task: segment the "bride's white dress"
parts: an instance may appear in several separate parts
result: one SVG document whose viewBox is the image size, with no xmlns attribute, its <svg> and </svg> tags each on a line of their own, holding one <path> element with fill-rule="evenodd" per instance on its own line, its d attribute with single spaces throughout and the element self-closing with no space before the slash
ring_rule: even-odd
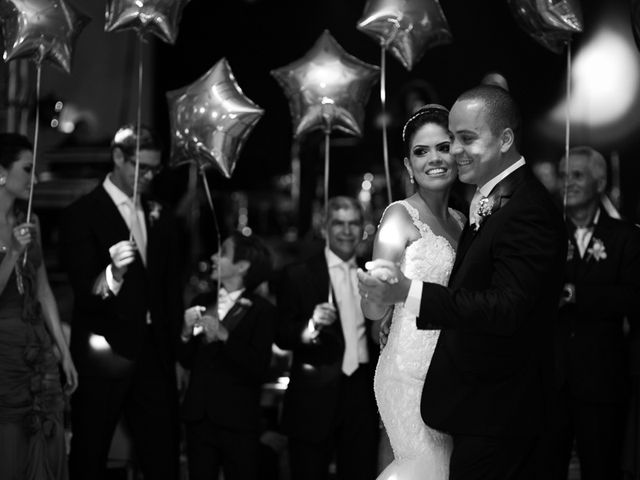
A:
<svg viewBox="0 0 640 480">
<path fill-rule="evenodd" d="M 420 412 L 420 402 L 423 385 L 439 335 L 439 330 L 417 330 L 415 317 L 406 312 L 402 304 L 395 304 L 388 341 L 380 355 L 375 374 L 374 387 L 378 408 L 392 447 L 395 459 L 379 476 L 377 480 L 448 480 L 449 462 L 453 444 L 450 436 L 430 428 L 423 423 Z M 455 251 L 447 239 L 433 233 L 429 226 L 419 220 L 417 210 L 405 201 L 399 201 L 409 213 L 421 236 L 407 247 L 401 260 L 401 271 L 410 279 L 446 285 L 454 263 Z M 462 220 L 457 211 L 449 210 L 461 224 Z"/>
</svg>

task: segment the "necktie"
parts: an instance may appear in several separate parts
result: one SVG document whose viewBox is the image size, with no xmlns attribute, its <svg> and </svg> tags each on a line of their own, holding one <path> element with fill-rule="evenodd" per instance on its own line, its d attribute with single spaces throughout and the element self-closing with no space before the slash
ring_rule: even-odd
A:
<svg viewBox="0 0 640 480">
<path fill-rule="evenodd" d="M 472 226 L 477 223 L 479 219 L 477 214 L 478 204 L 480 200 L 483 196 L 478 188 L 476 190 L 470 204 L 469 213 L 469 224 Z"/>
<path fill-rule="evenodd" d="M 588 246 L 591 237 L 592 229 L 591 227 L 577 227 L 574 234 L 576 242 L 581 258 L 583 258 Z"/>
<path fill-rule="evenodd" d="M 128 217 L 130 221 L 130 229 L 143 263 L 146 267 L 146 236 L 144 231 L 141 226 L 140 222 L 145 220 L 140 218 L 141 208 L 138 212 L 134 207 L 134 203 L 129 199 L 125 204 L 129 212 Z"/>
<path fill-rule="evenodd" d="M 338 271 L 341 273 L 342 280 L 339 286 L 341 289 L 340 302 L 339 306 L 341 323 L 345 340 L 345 348 L 342 366 L 342 370 L 346 375 L 350 375 L 359 367 L 358 348 L 358 320 L 362 315 L 359 304 L 360 300 L 359 295 L 354 286 L 351 273 L 352 267 L 349 263 L 343 262 L 339 265 Z"/>
</svg>

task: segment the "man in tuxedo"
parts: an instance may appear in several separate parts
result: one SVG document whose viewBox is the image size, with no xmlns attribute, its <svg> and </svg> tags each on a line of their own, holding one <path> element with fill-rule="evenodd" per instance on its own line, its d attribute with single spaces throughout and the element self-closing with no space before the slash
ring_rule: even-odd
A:
<svg viewBox="0 0 640 480">
<path fill-rule="evenodd" d="M 117 422 L 123 414 L 131 433 L 136 456 L 146 480 L 177 478 L 178 443 L 175 353 L 182 318 L 179 228 L 170 210 L 149 199 L 144 193 L 161 166 L 161 148 L 157 137 L 148 129 L 141 127 L 139 137 L 138 199 L 133 200 L 136 157 L 136 126 L 124 126 L 117 131 L 111 145 L 113 168 L 100 185 L 67 208 L 63 214 L 60 232 L 61 262 L 66 269 L 74 292 L 71 344 L 71 353 L 78 367 L 81 385 L 71 400 L 72 439 L 70 461 L 71 479 L 101 479 L 105 476 L 108 451 Z"/>
<path fill-rule="evenodd" d="M 608 216 L 600 201 L 607 187 L 607 167 L 604 156 L 587 146 L 571 148 L 567 162 L 564 158 L 559 162 L 560 175 L 566 186 L 566 201 L 568 248 L 564 277 L 564 286 L 558 321 L 555 329 L 556 339 L 558 415 L 554 424 L 554 479 L 566 480 L 574 439 L 579 459 L 582 479 L 621 479 L 621 450 L 624 428 L 625 411 L 629 390 L 629 377 L 623 328 L 625 316 L 640 313 L 640 229 L 633 224 Z"/>
<path fill-rule="evenodd" d="M 562 283 L 562 266 L 566 250 L 562 217 L 545 189 L 529 170 L 517 149 L 520 119 L 517 107 L 509 93 L 499 87 L 484 85 L 461 94 L 450 111 L 449 124 L 453 137 L 451 152 L 457 163 L 461 181 L 478 186 L 470 210 L 470 219 L 463 230 L 448 286 L 409 281 L 393 263 L 376 259 L 368 269 L 387 268 L 397 282 L 384 283 L 368 273 L 359 272 L 361 293 L 371 301 L 383 304 L 403 303 L 415 312 L 419 329 L 442 329 L 424 385 L 421 407 L 423 419 L 429 426 L 453 435 L 454 447 L 450 464 L 450 480 L 548 478 L 548 470 L 543 472 L 541 437 L 544 425 L 548 425 L 547 411 L 551 398 L 552 376 L 552 334 Z"/>
<path fill-rule="evenodd" d="M 190 380 L 182 407 L 182 418 L 185 422 L 190 480 L 206 480 L 217 479 L 222 468 L 226 480 L 257 480 L 259 476 L 261 417 L 260 405 L 261 389 L 270 362 L 275 326 L 275 307 L 253 291 L 267 279 L 271 269 L 270 253 L 256 235 L 247 237 L 235 231 L 222 244 L 221 251 L 213 256 L 212 278 L 221 282 L 221 290 L 197 296 L 193 301 L 193 306 L 185 312 L 179 357 L 184 366 L 190 369 Z"/>
<path fill-rule="evenodd" d="M 330 461 L 335 453 L 338 479 L 375 479 L 377 440 L 377 413 L 373 391 L 373 377 L 376 349 L 369 343 L 368 326 L 361 309 L 357 286 L 355 255 L 363 234 L 363 212 L 356 200 L 348 197 L 334 197 L 328 203 L 323 229 L 326 240 L 326 249 L 307 261 L 290 266 L 284 271 L 278 297 L 279 321 L 276 336 L 278 346 L 293 352 L 289 386 L 284 398 L 282 423 L 284 432 L 288 435 L 292 480 L 327 480 Z"/>
</svg>

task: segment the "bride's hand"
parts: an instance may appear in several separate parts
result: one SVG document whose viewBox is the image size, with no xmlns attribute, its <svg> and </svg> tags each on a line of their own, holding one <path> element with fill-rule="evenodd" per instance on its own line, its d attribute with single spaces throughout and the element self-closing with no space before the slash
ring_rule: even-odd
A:
<svg viewBox="0 0 640 480">
<path fill-rule="evenodd" d="M 385 266 L 369 269 L 368 273 L 373 277 L 377 279 L 386 283 L 393 284 L 397 282 L 398 280 L 393 270 Z"/>
</svg>

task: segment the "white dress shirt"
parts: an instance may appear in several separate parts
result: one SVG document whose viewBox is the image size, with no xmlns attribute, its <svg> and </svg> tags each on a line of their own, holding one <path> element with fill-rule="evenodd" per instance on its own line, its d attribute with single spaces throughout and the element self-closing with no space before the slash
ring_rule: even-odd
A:
<svg viewBox="0 0 640 480">
<path fill-rule="evenodd" d="M 369 359 L 366 337 L 365 320 L 360 305 L 360 297 L 357 285 L 357 266 L 354 257 L 345 262 L 326 247 L 325 253 L 331 284 L 331 291 L 338 309 L 345 341 L 345 349 L 342 368 L 344 373 L 349 375 L 355 371 L 360 363 L 367 363 Z"/>
<path fill-rule="evenodd" d="M 405 309 L 414 316 L 419 316 L 423 284 L 423 282 L 416 280 L 412 280 L 405 304 Z M 525 160 L 521 155 L 520 159 L 501 172 L 496 176 L 482 186 L 478 187 L 477 191 L 479 191 L 481 196 L 488 197 L 495 186 L 509 175 L 519 168 L 525 165 Z"/>
<path fill-rule="evenodd" d="M 221 287 L 218 294 L 218 298 L 217 309 L 219 320 L 222 321 L 234 305 L 245 289 L 243 288 L 232 292 L 228 292 L 224 287 Z"/>
</svg>

